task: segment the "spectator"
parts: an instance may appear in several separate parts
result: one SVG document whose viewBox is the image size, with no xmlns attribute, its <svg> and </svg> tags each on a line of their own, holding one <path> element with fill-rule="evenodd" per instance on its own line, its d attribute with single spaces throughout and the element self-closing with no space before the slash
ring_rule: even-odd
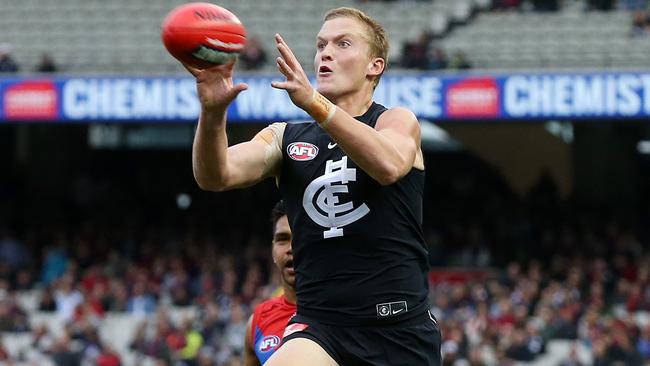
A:
<svg viewBox="0 0 650 366">
<path fill-rule="evenodd" d="M 607 350 L 607 356 L 611 363 L 618 362 L 631 366 L 641 366 L 643 362 L 639 354 L 635 348 L 630 338 L 630 336 L 625 330 L 625 329 L 619 326 L 614 328 L 612 340 Z"/>
<path fill-rule="evenodd" d="M 472 67 L 471 63 L 467 60 L 465 53 L 462 51 L 457 51 L 454 55 L 452 59 L 449 63 L 449 67 L 450 69 L 459 70 L 471 69 Z"/>
<path fill-rule="evenodd" d="M 77 290 L 75 288 L 74 278 L 70 274 L 66 274 L 58 281 L 56 290 L 54 294 L 54 298 L 56 303 L 56 311 L 60 318 L 65 322 L 72 320 L 78 305 L 82 304 L 84 300 L 82 294 Z"/>
<path fill-rule="evenodd" d="M 592 10 L 607 11 L 611 10 L 613 6 L 613 0 L 589 0 L 588 3 L 588 8 Z"/>
<path fill-rule="evenodd" d="M 262 46 L 257 36 L 253 36 L 248 39 L 246 44 L 239 56 L 239 59 L 243 66 L 245 70 L 255 70 L 259 69 L 265 65 L 266 61 L 266 52 Z"/>
<path fill-rule="evenodd" d="M 136 316 L 143 317 L 156 311 L 156 306 L 155 299 L 151 295 L 147 293 L 145 283 L 140 281 L 134 284 L 131 297 L 129 299 L 127 307 L 127 311 Z"/>
<path fill-rule="evenodd" d="M 38 310 L 44 312 L 54 312 L 57 308 L 52 288 L 48 286 L 42 291 L 41 296 L 39 300 L 38 306 Z"/>
<path fill-rule="evenodd" d="M 95 364 L 97 366 L 121 366 L 121 360 L 117 352 L 111 348 L 107 346 L 103 346 L 101 352 L 97 358 Z"/>
<path fill-rule="evenodd" d="M 64 236 L 59 235 L 54 246 L 44 249 L 44 263 L 43 263 L 41 280 L 46 286 L 58 278 L 65 273 L 68 265 L 68 258 L 65 251 Z"/>
<path fill-rule="evenodd" d="M 557 0 L 532 0 L 534 10 L 539 11 L 555 11 L 559 10 L 559 1 Z"/>
<path fill-rule="evenodd" d="M 623 9 L 627 11 L 635 11 L 644 10 L 646 9 L 648 5 L 647 0 L 619 0 L 618 5 Z"/>
<path fill-rule="evenodd" d="M 180 358 L 186 366 L 196 365 L 199 352 L 202 346 L 203 346 L 204 340 L 201 334 L 193 328 L 192 323 L 192 319 L 188 318 L 183 321 L 181 328 L 181 332 L 185 335 L 185 345 L 180 351 Z"/>
<path fill-rule="evenodd" d="M 535 359 L 535 354 L 529 349 L 528 344 L 527 336 L 526 332 L 522 329 L 516 328 L 512 335 L 511 343 L 507 349 L 506 352 L 507 357 L 513 360 L 523 362 L 529 362 Z"/>
<path fill-rule="evenodd" d="M 15 72 L 19 72 L 19 65 L 15 62 L 11 56 L 11 53 L 13 48 L 10 44 L 6 43 L 0 43 L 0 73 L 6 72 L 8 73 Z"/>
<path fill-rule="evenodd" d="M 448 65 L 448 61 L 445 52 L 441 49 L 437 47 L 432 47 L 431 52 L 431 56 L 428 60 L 429 64 L 428 68 L 431 70 L 439 70 L 446 69 Z"/>
<path fill-rule="evenodd" d="M 522 1 L 520 0 L 494 0 L 492 4 L 492 8 L 495 10 L 506 10 L 519 9 L 521 6 Z"/>
<path fill-rule="evenodd" d="M 54 344 L 54 338 L 45 324 L 40 324 L 35 327 L 32 333 L 32 347 L 44 353 L 49 352 Z"/>
<path fill-rule="evenodd" d="M 53 348 L 52 356 L 54 361 L 57 366 L 77 366 L 81 364 L 81 353 L 73 347 L 69 334 L 65 334 L 58 340 L 57 340 Z"/>
<path fill-rule="evenodd" d="M 125 284 L 121 281 L 116 279 L 112 279 L 109 283 L 109 287 L 111 290 L 111 296 L 106 298 L 106 306 L 107 310 L 117 312 L 125 312 L 129 311 L 129 296 L 128 291 Z"/>
<path fill-rule="evenodd" d="M 6 348 L 5 346 L 2 338 L 0 338 L 0 363 L 4 364 L 9 362 L 6 361 L 10 361 L 10 356 L 9 352 Z"/>
<path fill-rule="evenodd" d="M 26 264 L 29 258 L 29 254 L 23 244 L 14 238 L 7 230 L 0 229 L 0 262 L 3 262 L 9 265 L 10 269 L 15 270 Z"/>
<path fill-rule="evenodd" d="M 570 353 L 566 359 L 560 362 L 561 363 L 557 366 L 582 366 L 584 365 L 580 360 L 577 353 L 577 346 L 575 343 L 571 348 Z"/>
<path fill-rule="evenodd" d="M 429 62 L 428 58 L 429 52 L 430 37 L 428 33 L 422 32 L 414 42 L 409 42 L 405 43 L 402 53 L 402 66 L 406 68 L 425 70 L 429 67 Z"/>
<path fill-rule="evenodd" d="M 648 13 L 644 10 L 639 10 L 632 13 L 632 23 L 630 33 L 630 37 L 640 37 L 648 35 L 648 30 L 650 23 L 648 20 Z"/>
<path fill-rule="evenodd" d="M 26 312 L 20 307 L 15 298 L 15 295 L 12 294 L 0 302 L 0 331 L 11 332 L 26 332 L 30 330 L 28 317 Z"/>
<path fill-rule="evenodd" d="M 637 351 L 644 360 L 650 361 L 650 325 L 646 325 L 641 332 L 636 345 Z"/>
<path fill-rule="evenodd" d="M 237 302 L 233 302 L 231 306 L 231 319 L 225 330 L 224 337 L 224 341 L 228 348 L 233 353 L 229 356 L 235 356 L 240 357 L 243 353 L 243 345 L 242 341 L 246 333 L 246 327 L 247 319 L 241 304 Z"/>
<path fill-rule="evenodd" d="M 39 63 L 36 68 L 36 71 L 39 72 L 45 73 L 56 72 L 58 68 L 51 57 L 48 53 L 44 53 L 41 55 L 41 59 Z"/>
</svg>

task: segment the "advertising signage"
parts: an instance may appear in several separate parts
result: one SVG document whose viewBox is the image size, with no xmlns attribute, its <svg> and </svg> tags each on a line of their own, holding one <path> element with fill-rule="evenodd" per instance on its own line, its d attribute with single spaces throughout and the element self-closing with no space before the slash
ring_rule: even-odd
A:
<svg viewBox="0 0 650 366">
<path fill-rule="evenodd" d="M 409 108 L 420 118 L 437 122 L 460 121 L 513 121 L 563 119 L 637 119 L 650 117 L 650 72 L 587 72 L 581 73 L 540 73 L 480 74 L 389 73 L 383 77 L 375 93 L 375 100 L 389 107 L 401 106 Z M 194 79 L 187 77 L 155 77 L 86 76 L 82 77 L 25 78 L 13 77 L 0 78 L 0 122 L 116 122 L 150 122 L 154 123 L 177 122 L 196 122 L 200 111 Z M 235 82 L 246 82 L 250 88 L 241 94 L 230 107 L 228 117 L 231 123 L 262 122 L 309 119 L 307 115 L 292 104 L 286 92 L 272 88 L 270 84 L 278 76 L 248 75 L 235 78 Z"/>
</svg>

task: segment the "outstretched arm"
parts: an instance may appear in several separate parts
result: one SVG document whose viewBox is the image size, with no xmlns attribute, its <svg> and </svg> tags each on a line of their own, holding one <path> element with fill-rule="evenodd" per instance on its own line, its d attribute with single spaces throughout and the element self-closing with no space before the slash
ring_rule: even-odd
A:
<svg viewBox="0 0 650 366">
<path fill-rule="evenodd" d="M 201 103 L 201 113 L 194 140 L 192 153 L 193 173 L 198 184 L 203 190 L 222 191 L 251 185 L 267 177 L 274 175 L 281 156 L 274 155 L 270 156 L 268 150 L 273 139 L 263 138 L 274 132 L 262 130 L 253 140 L 229 147 L 226 131 L 226 114 L 228 106 L 237 96 L 241 92 L 248 87 L 244 84 L 233 85 L 232 75 L 234 63 L 200 70 L 184 65 L 196 78 L 198 95 Z"/>
</svg>

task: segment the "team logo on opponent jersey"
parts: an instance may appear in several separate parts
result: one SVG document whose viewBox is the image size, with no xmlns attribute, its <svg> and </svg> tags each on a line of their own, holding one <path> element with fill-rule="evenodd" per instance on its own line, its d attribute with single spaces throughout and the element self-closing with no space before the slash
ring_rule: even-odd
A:
<svg viewBox="0 0 650 366">
<path fill-rule="evenodd" d="M 371 211 L 365 203 L 355 208 L 352 202 L 340 203 L 340 198 L 339 194 L 348 193 L 348 183 L 356 181 L 356 168 L 348 168 L 347 163 L 348 156 L 343 156 L 341 160 L 337 161 L 329 160 L 326 163 L 325 173 L 321 176 L 313 180 L 306 188 L 303 197 L 303 207 L 310 218 L 317 224 L 328 229 L 323 232 L 324 239 L 343 236 L 344 234 L 342 227 L 350 224 L 360 219 Z"/>
<path fill-rule="evenodd" d="M 271 336 L 267 336 L 262 339 L 259 344 L 259 348 L 260 352 L 265 353 L 271 351 L 277 347 L 280 343 L 280 339 L 278 336 L 272 335 Z"/>
<path fill-rule="evenodd" d="M 283 338 L 285 338 L 290 335 L 297 332 L 302 331 L 308 328 L 308 324 L 298 323 L 293 323 L 286 326 L 283 336 Z"/>
<path fill-rule="evenodd" d="M 288 145 L 287 150 L 288 155 L 294 160 L 299 161 L 306 161 L 314 159 L 317 155 L 319 151 L 318 147 L 313 144 L 305 142 L 295 142 Z"/>
</svg>

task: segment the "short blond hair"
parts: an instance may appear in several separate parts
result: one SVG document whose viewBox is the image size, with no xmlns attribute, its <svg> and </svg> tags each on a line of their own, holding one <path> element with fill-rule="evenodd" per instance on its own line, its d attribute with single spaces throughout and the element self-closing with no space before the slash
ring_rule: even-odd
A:
<svg viewBox="0 0 650 366">
<path fill-rule="evenodd" d="M 342 17 L 355 19 L 365 26 L 366 30 L 366 40 L 369 45 L 369 56 L 372 58 L 381 58 L 385 60 L 384 70 L 374 79 L 374 88 L 378 85 L 380 79 L 388 64 L 389 40 L 388 34 L 382 25 L 381 25 L 374 19 L 359 9 L 348 7 L 340 7 L 330 10 L 324 17 L 324 21 L 326 21 Z"/>
</svg>

